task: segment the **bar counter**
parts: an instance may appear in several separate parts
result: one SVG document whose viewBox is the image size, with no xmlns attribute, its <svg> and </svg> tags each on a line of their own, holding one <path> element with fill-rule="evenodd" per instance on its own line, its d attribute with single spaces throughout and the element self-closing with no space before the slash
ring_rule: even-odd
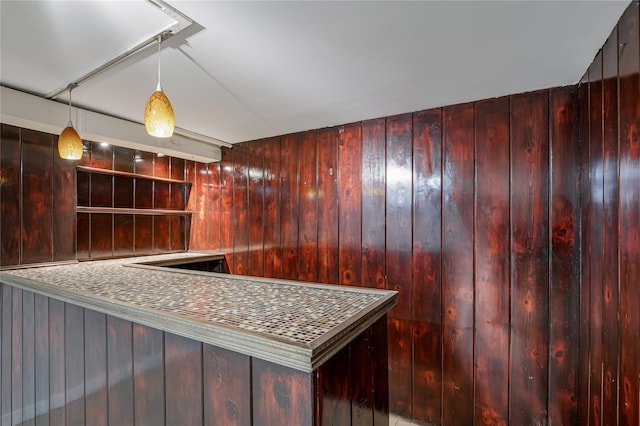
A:
<svg viewBox="0 0 640 426">
<path fill-rule="evenodd" d="M 312 371 L 387 312 L 396 303 L 394 291 L 365 289 L 230 275 L 151 266 L 147 263 L 202 257 L 204 253 L 181 253 L 111 260 L 83 262 L 74 264 L 13 270 L 0 273 L 0 281 L 94 310 L 293 368 L 303 371 Z"/>
<path fill-rule="evenodd" d="M 3 392 L 3 418 L 8 413 L 4 398 L 9 394 L 34 388 L 34 403 L 40 401 L 35 380 L 36 372 L 26 368 L 47 357 L 51 374 L 63 363 L 65 371 L 66 400 L 56 408 L 63 408 L 68 420 L 79 410 L 69 396 L 81 385 L 85 390 L 82 418 L 89 423 L 89 385 L 89 370 L 103 378 L 120 377 L 122 369 L 131 373 L 131 381 L 145 383 L 150 380 L 133 374 L 162 375 L 162 394 L 154 397 L 152 388 L 131 386 L 131 397 L 137 410 L 143 410 L 142 423 L 161 421 L 153 417 L 163 413 L 166 424 L 192 423 L 190 416 L 202 414 L 198 423 L 224 424 L 223 418 L 238 424 L 370 424 L 368 419 L 388 418 L 388 405 L 386 313 L 396 304 L 396 292 L 390 291 L 308 283 L 169 268 L 156 264 L 194 261 L 206 254 L 198 252 L 95 261 L 0 271 L 2 295 L 2 371 L 23 371 L 22 384 L 16 388 L 14 377 L 7 386 L 11 392 Z M 24 420 L 45 415 L 53 419 L 55 395 L 53 383 L 41 392 L 51 405 L 41 413 L 28 411 L 26 402 L 19 414 L 13 406 L 13 416 Z M 136 420 L 117 417 L 128 411 L 119 407 L 111 414 L 112 398 L 109 392 L 103 415 L 112 423 Z M 49 347 L 47 353 L 38 354 L 38 327 L 42 328 Z M 176 356 L 184 358 L 178 374 L 173 373 Z M 182 388 L 194 380 L 200 384 L 197 390 Z M 81 359 L 75 350 L 78 345 L 85 347 Z M 63 320 L 62 338 L 55 324 Z M 190 379 L 183 371 L 195 372 L 196 379 Z M 55 349 L 56 341 L 62 342 L 64 351 Z M 150 335 L 157 342 L 146 347 Z M 340 415 L 345 403 L 352 408 Z M 56 352 L 66 358 L 62 361 L 56 359 Z M 212 401 L 223 398 L 223 406 Z M 48 313 L 39 312 L 46 304 Z M 162 364 L 151 368 L 151 361 Z"/>
</svg>

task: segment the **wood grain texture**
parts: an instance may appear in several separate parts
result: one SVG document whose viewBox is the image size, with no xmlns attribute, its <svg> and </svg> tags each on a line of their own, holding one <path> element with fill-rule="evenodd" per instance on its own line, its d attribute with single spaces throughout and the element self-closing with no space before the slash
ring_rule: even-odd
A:
<svg viewBox="0 0 640 426">
<path fill-rule="evenodd" d="M 362 123 L 356 123 L 340 127 L 338 133 L 338 196 L 339 204 L 338 208 L 339 240 L 339 285 L 361 285 L 362 273 L 361 248 L 362 244 L 362 187 L 360 178 L 361 174 L 362 154 Z"/>
<path fill-rule="evenodd" d="M 197 250 L 196 242 L 196 230 L 199 225 L 198 223 L 201 219 L 196 212 L 196 207 L 198 187 L 196 183 L 196 162 L 191 161 L 187 161 L 185 172 L 186 180 L 193 183 L 192 184 L 187 201 L 186 207 L 188 211 L 192 211 L 194 213 L 191 218 L 191 221 L 189 225 L 188 240 L 188 247 L 192 250 Z"/>
<path fill-rule="evenodd" d="M 84 315 L 83 308 L 70 304 L 65 304 L 65 375 L 66 397 L 66 418 L 68 424 L 85 424 L 87 419 L 85 416 L 85 379 L 84 375 L 85 371 L 84 336 Z"/>
<path fill-rule="evenodd" d="M 505 425 L 509 423 L 509 341 L 510 289 L 509 192 L 509 97 L 475 103 L 475 150 L 476 172 L 475 207 L 475 229 L 474 248 L 476 253 L 475 270 L 475 321 L 476 325 L 475 388 L 475 404 L 474 420 L 477 425 Z"/>
<path fill-rule="evenodd" d="M 362 276 L 361 285 L 365 287 L 384 289 L 386 284 L 385 255 L 385 171 L 386 141 L 385 137 L 386 123 L 385 119 L 363 121 L 362 128 L 362 170 L 361 174 L 362 190 Z"/>
<path fill-rule="evenodd" d="M 640 425 L 640 361 L 638 357 L 640 350 L 640 217 L 640 178 L 638 172 L 640 161 L 640 75 L 640 3 L 633 1 L 623 15 L 618 26 L 619 66 L 619 134 L 620 151 L 619 156 L 620 196 L 619 219 L 620 233 L 619 258 L 620 320 L 620 380 L 619 421 L 621 425 Z"/>
<path fill-rule="evenodd" d="M 165 423 L 164 342 L 164 333 L 159 330 L 133 323 L 133 368 L 134 374 L 133 378 L 134 416 L 135 424 L 161 425 Z"/>
<path fill-rule="evenodd" d="M 91 258 L 96 258 L 111 257 L 113 254 L 113 214 L 107 213 L 92 213 L 90 219 L 90 254 Z"/>
<path fill-rule="evenodd" d="M 374 362 L 374 375 L 373 379 L 374 387 L 374 426 L 385 426 L 389 425 L 390 400 L 390 392 L 389 369 L 384 367 L 388 364 L 389 359 L 388 326 L 388 314 L 386 314 L 372 325 L 372 342 Z"/>
<path fill-rule="evenodd" d="M 338 234 L 339 228 L 338 219 L 338 147 L 338 128 L 334 127 L 318 130 L 318 137 L 317 181 L 318 191 L 318 282 L 324 283 L 335 284 L 339 283 L 339 254 L 338 250 L 339 244 Z"/>
<path fill-rule="evenodd" d="M 35 326 L 35 409 L 35 425 L 49 425 L 49 415 L 50 405 L 49 401 L 50 389 L 50 380 L 49 376 L 50 372 L 49 343 L 49 299 L 39 294 L 35 294 L 35 314 L 34 318 Z"/>
<path fill-rule="evenodd" d="M 602 394 L 603 390 L 602 371 L 602 341 L 603 325 L 602 321 L 603 311 L 603 238 L 602 231 L 603 227 L 602 218 L 603 193 L 602 186 L 594 182 L 590 189 L 591 195 L 589 228 L 584 231 L 588 233 L 590 255 L 589 260 L 590 269 L 589 274 L 589 285 L 591 297 L 591 305 L 589 311 L 591 319 L 590 329 L 591 333 L 589 354 L 590 352 L 590 410 L 589 423 L 595 425 L 602 425 Z M 591 173 L 602 173 L 603 152 L 602 95 L 602 52 L 599 52 L 589 69 L 590 110 L 589 114 L 590 130 L 590 163 Z"/>
<path fill-rule="evenodd" d="M 134 217 L 134 229 L 135 233 L 134 242 L 134 248 L 135 254 L 150 254 L 153 249 L 153 221 L 152 216 L 136 214 Z"/>
<path fill-rule="evenodd" d="M 248 207 L 249 213 L 248 217 L 249 239 L 248 260 L 248 275 L 257 276 L 263 276 L 264 272 L 264 180 L 264 141 L 258 141 L 248 146 Z"/>
<path fill-rule="evenodd" d="M 167 252 L 171 250 L 171 223 L 170 216 L 158 215 L 153 216 L 153 229 L 154 233 L 153 244 L 153 249 L 154 253 L 162 253 Z"/>
<path fill-rule="evenodd" d="M 24 290 L 22 301 L 22 349 L 22 360 L 21 364 L 22 368 L 22 379 L 23 425 L 27 426 L 35 424 L 35 385 L 35 308 L 34 293 L 30 291 Z"/>
<path fill-rule="evenodd" d="M 166 409 L 166 424 L 195 425 L 203 423 L 203 397 L 202 364 L 202 343 L 166 332 L 165 337 L 165 387 Z"/>
<path fill-rule="evenodd" d="M 1 309 L 2 321 L 0 325 L 0 343 L 2 351 L 0 353 L 0 421 L 2 425 L 11 425 L 12 409 L 11 391 L 12 369 L 12 325 L 13 287 L 1 283 L 2 292 L 1 293 Z"/>
<path fill-rule="evenodd" d="M 577 424 L 577 377 L 578 363 L 580 306 L 574 302 L 580 298 L 580 252 L 579 231 L 576 223 L 579 216 L 580 195 L 579 190 L 580 181 L 578 131 L 577 93 L 574 87 L 564 89 L 552 89 L 549 94 L 550 122 L 551 182 L 550 224 L 551 230 L 551 276 L 549 296 L 549 377 L 548 392 L 550 422 L 554 424 Z"/>
<path fill-rule="evenodd" d="M 76 192 L 74 188 L 76 184 L 76 173 L 75 162 L 62 159 L 57 154 L 57 138 L 54 137 L 53 172 L 53 198 L 52 202 L 53 216 L 52 235 L 53 243 L 53 261 L 63 261 L 75 259 L 76 243 L 76 229 L 75 208 L 77 203 L 76 198 Z"/>
<path fill-rule="evenodd" d="M 99 142 L 88 142 L 90 149 L 90 166 L 103 169 L 112 170 L 114 162 L 113 157 L 113 146 L 109 145 L 104 145 Z"/>
<path fill-rule="evenodd" d="M 376 364 L 375 363 L 374 354 L 378 348 L 374 348 L 373 332 L 372 327 L 369 327 L 353 340 L 349 345 L 350 349 L 349 358 L 349 371 L 345 373 L 350 375 L 351 420 L 351 425 L 373 425 L 374 421 L 374 391 L 376 387 L 381 387 L 389 384 L 382 382 L 374 382 Z"/>
<path fill-rule="evenodd" d="M 160 154 L 155 153 L 154 156 L 154 160 L 153 165 L 154 169 L 153 173 L 154 177 L 170 178 L 170 157 Z"/>
<path fill-rule="evenodd" d="M 154 154 L 150 152 L 136 150 L 134 153 L 134 172 L 137 174 L 149 176 L 153 176 L 154 172 Z"/>
<path fill-rule="evenodd" d="M 62 425 L 66 424 L 66 400 L 65 395 L 66 391 L 65 380 L 65 303 L 54 299 L 49 299 L 49 393 L 50 391 L 49 400 L 50 405 L 49 420 L 51 425 Z"/>
<path fill-rule="evenodd" d="M 442 373 L 443 395 L 442 420 L 444 424 L 469 424 L 473 422 L 473 358 L 474 337 L 473 332 L 474 321 L 473 314 L 473 273 L 474 207 L 473 203 L 474 187 L 474 113 L 473 103 L 443 108 L 443 138 L 442 195 L 443 199 L 442 216 L 442 267 L 443 353 L 443 369 Z"/>
<path fill-rule="evenodd" d="M 119 256 L 134 255 L 134 215 L 114 214 L 113 217 L 113 252 L 114 256 Z"/>
<path fill-rule="evenodd" d="M 411 382 L 413 375 L 412 354 L 412 314 L 411 310 L 412 266 L 411 262 L 412 244 L 412 120 L 411 113 L 387 118 L 386 169 L 386 259 L 387 289 L 398 291 L 398 306 L 389 312 L 389 339 L 392 343 L 389 347 L 389 376 L 390 410 L 404 417 L 410 417 L 413 410 L 412 406 L 413 400 Z"/>
<path fill-rule="evenodd" d="M 154 185 L 153 205 L 155 209 L 170 209 L 170 184 L 166 182 L 158 181 L 154 181 Z"/>
<path fill-rule="evenodd" d="M 108 423 L 108 407 L 107 358 L 107 322 L 106 315 L 87 309 L 84 312 L 83 324 L 84 324 L 84 370 L 85 392 L 86 422 L 95 425 L 102 425 L 106 426 Z M 77 352 L 77 347 L 72 351 Z"/>
<path fill-rule="evenodd" d="M 53 219 L 53 200 L 52 196 L 53 182 L 53 144 L 51 135 L 22 128 L 21 132 L 22 164 L 22 205 L 29 207 L 22 209 L 21 231 L 22 256 L 21 263 L 37 263 L 51 261 L 53 257 L 53 233 L 51 224 Z"/>
<path fill-rule="evenodd" d="M 252 407 L 254 420 L 264 425 L 312 425 L 314 402 L 312 398 L 312 390 L 313 380 L 310 374 L 294 370 L 252 357 L 252 386 L 253 394 Z"/>
<path fill-rule="evenodd" d="M 265 224 L 264 229 L 264 277 L 281 278 L 281 261 L 282 257 L 280 227 L 280 156 L 281 154 L 279 138 L 273 138 L 265 140 L 264 164 L 264 220 Z"/>
<path fill-rule="evenodd" d="M 298 197 L 299 201 L 298 240 L 299 247 L 298 256 L 298 279 L 304 281 L 317 282 L 318 276 L 318 198 L 317 175 L 318 171 L 317 156 L 317 131 L 310 131 L 302 134 L 300 139 L 299 178 Z"/>
<path fill-rule="evenodd" d="M 195 163 L 194 172 L 194 182 L 192 190 L 192 197 L 194 197 L 195 202 L 193 206 L 193 215 L 198 219 L 194 221 L 194 226 L 191 228 L 192 236 L 193 249 L 202 250 L 206 248 L 207 244 L 206 240 L 207 236 L 207 220 L 205 220 L 207 213 L 207 204 L 205 198 L 207 194 L 208 178 L 206 165 L 202 163 Z"/>
<path fill-rule="evenodd" d="M 220 179 L 220 185 L 221 197 L 220 201 L 221 211 L 220 215 L 221 231 L 221 248 L 226 254 L 226 260 L 230 270 L 233 271 L 234 266 L 233 263 L 234 257 L 232 252 L 233 248 L 232 216 L 233 196 L 233 152 L 228 149 L 222 149 L 222 159 L 220 165 L 221 170 Z"/>
<path fill-rule="evenodd" d="M 133 344 L 132 323 L 112 316 L 107 316 L 107 366 L 108 388 L 108 417 L 110 425 L 116 425 L 133 424 L 134 420 L 133 363 Z"/>
<path fill-rule="evenodd" d="M 90 173 L 90 206 L 95 207 L 113 207 L 113 182 L 114 176 L 105 174 L 95 173 Z"/>
<path fill-rule="evenodd" d="M 580 298 L 580 338 L 579 359 L 577 411 L 579 424 L 588 424 L 589 414 L 589 406 L 590 368 L 589 364 L 590 332 L 590 316 L 585 314 L 589 309 L 591 303 L 590 299 L 589 276 L 590 266 L 587 260 L 589 243 L 588 237 L 589 221 L 591 191 L 587 191 L 580 194 L 581 207 L 580 220 L 580 246 L 582 250 Z M 589 94 L 588 73 L 584 74 L 578 87 L 579 107 L 579 137 L 583 146 L 580 150 L 580 188 L 590 188 L 589 172 L 590 168 L 589 163 L 590 156 L 589 141 Z"/>
<path fill-rule="evenodd" d="M 207 225 L 206 247 L 208 250 L 221 251 L 221 231 L 220 208 L 220 164 L 215 163 L 207 165 L 208 182 L 206 195 L 205 196 L 207 216 L 206 215 Z M 172 188 L 172 201 L 174 196 L 174 189 L 178 189 L 175 185 Z"/>
<path fill-rule="evenodd" d="M 231 220 L 233 236 L 233 266 L 232 273 L 242 275 L 248 274 L 249 270 L 248 260 L 249 248 L 249 239 L 248 184 L 248 149 L 245 145 L 240 146 L 236 145 L 233 151 L 233 160 L 234 164 L 233 177 L 233 208 Z"/>
<path fill-rule="evenodd" d="M 149 179 L 141 178 L 136 178 L 135 184 L 134 208 L 141 209 L 153 209 L 153 181 Z"/>
<path fill-rule="evenodd" d="M 134 184 L 135 180 L 129 177 L 117 175 L 113 177 L 114 181 L 113 207 L 120 208 L 134 208 Z M 82 172 L 78 172 L 79 176 Z"/>
<path fill-rule="evenodd" d="M 205 344 L 203 349 L 204 407 L 204 423 L 225 426 L 248 426 L 252 424 L 251 407 L 251 399 L 246 397 L 251 394 L 250 358 L 248 356 L 220 348 Z"/>
<path fill-rule="evenodd" d="M 281 144 L 280 205 L 280 224 L 281 246 L 282 255 L 281 262 L 281 277 L 285 279 L 296 279 L 298 276 L 298 242 L 299 238 L 298 223 L 299 208 L 298 187 L 299 177 L 298 173 L 299 155 L 299 145 L 297 137 L 292 135 L 282 137 Z"/>
<path fill-rule="evenodd" d="M 21 182 L 20 176 L 21 164 L 20 155 L 21 151 L 20 138 L 20 128 L 1 123 L 0 150 L 0 179 L 2 183 L 0 187 L 0 214 L 2 218 L 0 222 L 0 266 L 15 265 L 20 264 L 21 234 L 20 190 Z"/>
<path fill-rule="evenodd" d="M 170 162 L 170 178 L 180 180 L 185 180 L 186 176 L 185 177 L 186 165 L 186 160 L 181 158 L 171 157 Z"/>
<path fill-rule="evenodd" d="M 536 93 L 512 96 L 511 101 L 511 200 L 511 308 L 512 315 L 510 383 L 510 421 L 514 424 L 532 424 L 543 423 L 548 415 L 547 397 L 548 383 L 548 338 L 549 250 L 549 160 L 548 92 L 542 91 Z"/>
<path fill-rule="evenodd" d="M 350 369 L 350 348 L 348 345 L 322 365 L 316 372 L 315 384 L 317 393 L 316 410 L 317 419 L 316 424 L 323 425 L 347 425 L 352 424 Z"/>
<path fill-rule="evenodd" d="M 437 425 L 441 419 L 442 385 L 441 360 L 442 348 L 441 293 L 441 233 L 442 165 L 442 115 L 441 108 L 413 113 L 413 240 L 412 271 L 413 279 L 411 293 L 414 333 L 413 337 L 414 347 L 413 361 L 414 369 L 412 381 L 413 385 L 413 397 L 414 417 Z"/>
<path fill-rule="evenodd" d="M 22 348 L 23 341 L 22 326 L 22 302 L 23 290 L 14 287 L 12 293 L 11 322 L 11 371 L 10 375 L 11 403 L 11 420 L 12 424 L 20 424 L 24 421 L 23 410 L 23 388 L 22 373 L 23 369 Z"/>
</svg>

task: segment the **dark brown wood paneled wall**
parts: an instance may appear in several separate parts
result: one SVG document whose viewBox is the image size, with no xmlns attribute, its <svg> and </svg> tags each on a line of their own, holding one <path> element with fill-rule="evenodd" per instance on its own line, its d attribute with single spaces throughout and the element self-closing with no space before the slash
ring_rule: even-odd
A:
<svg viewBox="0 0 640 426">
<path fill-rule="evenodd" d="M 354 425 L 389 425 L 386 378 L 386 348 L 386 316 L 380 319 L 312 373 L 299 371 L 87 309 L 5 284 L 0 283 L 0 424 L 109 425 L 223 425 Z"/>
<path fill-rule="evenodd" d="M 76 247 L 75 207 L 76 203 L 75 178 L 75 162 L 60 159 L 57 153 L 57 136 L 49 134 L 2 124 L 0 147 L 0 203 L 1 207 L 0 236 L 0 266 L 9 266 L 56 261 L 63 261 L 75 259 Z"/>
<path fill-rule="evenodd" d="M 590 425 L 607 424 L 636 425 L 640 423 L 640 177 L 640 13 L 639 2 L 634 1 L 628 8 L 587 71 L 580 84 L 580 138 L 583 149 L 581 164 L 583 172 L 581 189 L 583 216 L 582 239 L 583 243 L 580 334 L 582 343 L 581 356 L 579 406 L 580 424 Z"/>
<path fill-rule="evenodd" d="M 399 306 L 389 314 L 389 371 L 391 412 L 429 424 L 533 424 L 551 421 L 555 424 L 576 424 L 579 336 L 580 242 L 577 238 L 580 221 L 577 87 L 571 86 L 406 114 L 246 143 L 225 154 L 219 181 L 209 183 L 234 197 L 220 204 L 221 210 L 195 214 L 196 221 L 204 216 L 207 227 L 234 228 L 242 234 L 233 236 L 233 245 L 199 240 L 199 249 L 228 249 L 236 272 L 274 277 L 399 290 Z M 258 223 L 242 224 L 246 213 Z M 253 227 L 265 227 L 261 240 Z"/>
</svg>

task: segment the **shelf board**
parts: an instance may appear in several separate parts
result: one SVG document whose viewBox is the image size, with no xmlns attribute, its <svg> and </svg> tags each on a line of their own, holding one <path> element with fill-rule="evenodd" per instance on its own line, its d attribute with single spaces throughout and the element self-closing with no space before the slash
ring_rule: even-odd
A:
<svg viewBox="0 0 640 426">
<path fill-rule="evenodd" d="M 191 185 L 191 182 L 187 181 L 169 178 L 152 176 L 148 175 L 144 175 L 133 173 L 121 171 L 98 168 L 86 166 L 76 166 L 77 170 L 80 171 L 92 173 L 97 173 L 109 175 L 113 175 L 129 177 L 139 179 L 145 179 L 155 181 L 160 181 L 164 182 Z"/>
<path fill-rule="evenodd" d="M 192 215 L 193 211 L 177 210 L 155 209 L 118 208 L 102 207 L 76 206 L 76 213 L 92 213 L 115 214 L 125 214 L 148 215 L 163 215 L 186 216 Z"/>
</svg>

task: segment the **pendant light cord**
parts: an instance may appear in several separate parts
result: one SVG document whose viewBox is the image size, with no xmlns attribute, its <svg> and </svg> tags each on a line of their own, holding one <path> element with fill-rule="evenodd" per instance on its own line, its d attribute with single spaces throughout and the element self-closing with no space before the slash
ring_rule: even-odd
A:
<svg viewBox="0 0 640 426">
<path fill-rule="evenodd" d="M 72 98 L 71 100 L 72 94 L 72 85 L 69 85 L 69 125 L 70 127 L 72 122 L 71 119 L 71 110 Z"/>
<path fill-rule="evenodd" d="M 161 47 L 162 35 L 159 35 L 158 38 L 158 84 L 160 87 L 161 77 Z"/>
</svg>

